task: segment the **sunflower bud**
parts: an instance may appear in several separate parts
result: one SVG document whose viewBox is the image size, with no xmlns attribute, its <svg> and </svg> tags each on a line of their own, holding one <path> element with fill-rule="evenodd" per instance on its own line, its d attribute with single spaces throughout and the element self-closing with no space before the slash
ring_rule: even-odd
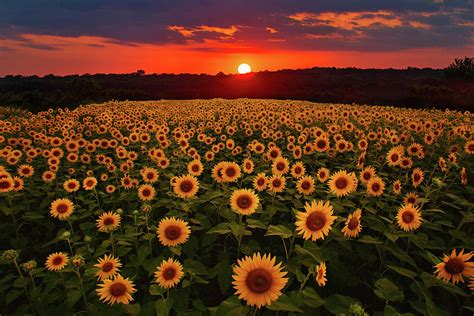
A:
<svg viewBox="0 0 474 316">
<path fill-rule="evenodd" d="M 12 250 L 7 250 L 3 252 L 2 256 L 2 260 L 7 261 L 5 262 L 13 263 L 18 258 L 19 254 L 17 250 L 16 250 L 10 249 Z"/>
<path fill-rule="evenodd" d="M 35 260 L 31 260 L 22 264 L 21 266 L 24 271 L 30 273 L 32 270 L 36 268 L 37 264 Z"/>
<path fill-rule="evenodd" d="M 64 231 L 62 235 L 61 234 L 61 238 L 66 239 L 68 239 L 71 235 L 72 234 L 68 231 Z"/>
<path fill-rule="evenodd" d="M 89 243 L 92 241 L 92 237 L 88 235 L 85 235 L 84 238 L 84 242 Z"/>
<path fill-rule="evenodd" d="M 122 215 L 123 213 L 123 209 L 122 208 L 118 208 L 116 211 L 117 214 Z"/>
<path fill-rule="evenodd" d="M 85 264 L 85 261 L 82 255 L 75 255 L 72 259 L 72 265 L 75 267 L 79 267 Z"/>
</svg>

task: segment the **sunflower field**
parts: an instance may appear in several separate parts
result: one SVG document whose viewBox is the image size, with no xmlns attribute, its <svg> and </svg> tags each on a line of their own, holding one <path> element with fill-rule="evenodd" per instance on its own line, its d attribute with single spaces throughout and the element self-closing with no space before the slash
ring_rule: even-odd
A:
<svg viewBox="0 0 474 316">
<path fill-rule="evenodd" d="M 112 102 L 34 113 L 0 107 L 0 314 L 9 315 L 317 315 L 472 315 L 474 310 L 472 295 L 474 288 L 474 174 L 474 115 L 464 112 L 288 101 L 245 99 L 229 99 L 134 102 Z"/>
</svg>

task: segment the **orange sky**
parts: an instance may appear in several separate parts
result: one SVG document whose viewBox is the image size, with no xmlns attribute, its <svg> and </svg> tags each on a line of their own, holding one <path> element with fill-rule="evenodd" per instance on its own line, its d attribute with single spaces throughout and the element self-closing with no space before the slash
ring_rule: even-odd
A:
<svg viewBox="0 0 474 316">
<path fill-rule="evenodd" d="M 409 49 L 393 52 L 320 51 L 284 50 L 283 49 L 273 50 L 230 43 L 215 42 L 197 43 L 189 42 L 184 45 L 172 44 L 159 45 L 141 44 L 126 45 L 111 43 L 105 38 L 88 36 L 70 37 L 24 34 L 23 38 L 40 47 L 48 45 L 61 48 L 52 50 L 20 46 L 22 42 L 0 39 L 0 46 L 8 46 L 12 51 L 0 51 L 0 75 L 15 74 L 29 75 L 33 74 L 42 75 L 53 73 L 59 75 L 78 73 L 127 73 L 142 69 L 149 73 L 205 73 L 214 74 L 220 71 L 227 73 L 235 73 L 238 64 L 245 62 L 251 65 L 253 71 L 272 70 L 295 68 L 307 68 L 317 66 L 325 67 L 396 68 L 404 68 L 408 66 L 445 68 L 455 57 L 462 56 L 463 50 L 434 48 L 416 49 Z"/>
</svg>

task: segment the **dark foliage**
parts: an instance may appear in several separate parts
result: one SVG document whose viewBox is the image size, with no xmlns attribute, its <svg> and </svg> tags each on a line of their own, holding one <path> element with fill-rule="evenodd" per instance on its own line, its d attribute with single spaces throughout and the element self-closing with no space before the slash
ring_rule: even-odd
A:
<svg viewBox="0 0 474 316">
<path fill-rule="evenodd" d="M 295 99 L 322 102 L 388 105 L 418 108 L 432 107 L 468 110 L 474 108 L 474 81 L 459 72 L 465 70 L 467 62 L 458 60 L 445 70 L 410 68 L 403 70 L 390 69 L 316 68 L 300 70 L 284 70 L 272 72 L 266 71 L 244 75 L 227 75 L 220 73 L 216 75 L 174 74 L 154 74 L 146 75 L 143 70 L 130 74 L 98 74 L 72 75 L 63 77 L 48 75 L 43 77 L 33 76 L 7 76 L 0 79 L 0 105 L 22 107 L 34 112 L 57 107 L 74 107 L 81 104 L 111 100 L 144 100 L 167 99 L 216 98 L 237 98 L 241 97 L 256 98 Z"/>
</svg>

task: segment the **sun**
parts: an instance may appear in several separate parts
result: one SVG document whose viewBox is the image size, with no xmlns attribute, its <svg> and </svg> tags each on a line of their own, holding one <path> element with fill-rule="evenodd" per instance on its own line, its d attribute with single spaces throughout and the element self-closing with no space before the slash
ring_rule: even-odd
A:
<svg viewBox="0 0 474 316">
<path fill-rule="evenodd" d="M 251 68 L 250 65 L 246 64 L 247 63 L 243 63 L 238 66 L 238 73 L 241 74 L 246 74 L 251 72 Z"/>
</svg>

